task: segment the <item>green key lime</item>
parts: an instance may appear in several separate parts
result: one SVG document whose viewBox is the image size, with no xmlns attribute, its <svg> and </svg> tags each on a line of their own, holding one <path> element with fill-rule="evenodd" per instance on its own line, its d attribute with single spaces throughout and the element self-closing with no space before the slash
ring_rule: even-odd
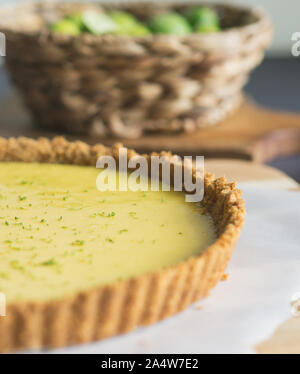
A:
<svg viewBox="0 0 300 374">
<path fill-rule="evenodd" d="M 195 29 L 195 32 L 203 33 L 218 32 L 220 31 L 220 27 L 217 25 L 203 25 L 199 24 L 201 25 L 196 25 L 194 31 Z"/>
<path fill-rule="evenodd" d="M 215 32 L 220 31 L 219 19 L 217 14 L 213 9 L 206 7 L 199 7 L 190 9 L 186 12 L 186 16 L 193 28 L 195 32 Z"/>
<path fill-rule="evenodd" d="M 124 35 L 141 36 L 150 34 L 150 30 L 144 25 L 140 22 L 132 15 L 126 12 L 122 11 L 111 11 L 111 12 L 107 14 L 112 18 L 112 20 L 116 23 L 117 27 L 114 33 L 120 35 Z"/>
<path fill-rule="evenodd" d="M 120 28 L 129 29 L 138 23 L 137 19 L 131 14 L 127 12 L 123 11 L 112 11 L 108 13 L 109 16 Z"/>
<path fill-rule="evenodd" d="M 151 32 L 147 27 L 142 24 L 137 24 L 131 29 L 128 35 L 133 36 L 143 36 L 150 35 L 151 33 Z"/>
<path fill-rule="evenodd" d="M 168 34 L 185 35 L 191 33 L 192 30 L 190 25 L 184 17 L 177 13 L 165 13 L 154 17 L 150 20 L 149 25 L 150 29 L 155 33 L 160 34 Z"/>
<path fill-rule="evenodd" d="M 98 12 L 92 10 L 88 10 L 82 13 L 82 20 L 84 28 L 91 33 L 97 35 L 113 32 L 116 30 L 117 26 L 115 22 L 108 15 L 104 13 Z"/>
<path fill-rule="evenodd" d="M 51 30 L 57 33 L 62 34 L 71 35 L 75 36 L 80 34 L 81 32 L 80 28 L 77 24 L 70 20 L 66 19 L 63 19 L 59 21 L 51 26 Z"/>
<path fill-rule="evenodd" d="M 75 13 L 68 15 L 65 19 L 69 20 L 78 25 L 79 28 L 83 28 L 83 24 L 82 13 L 80 12 L 76 13 Z"/>
</svg>

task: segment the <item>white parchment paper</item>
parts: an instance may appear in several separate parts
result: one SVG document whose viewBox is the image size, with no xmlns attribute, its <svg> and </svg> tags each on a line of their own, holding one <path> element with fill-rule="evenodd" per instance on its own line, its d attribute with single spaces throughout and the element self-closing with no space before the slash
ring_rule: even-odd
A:
<svg viewBox="0 0 300 374">
<path fill-rule="evenodd" d="M 139 329 L 132 333 L 108 339 L 100 342 L 57 350 L 56 353 L 253 353 L 253 346 L 268 337 L 279 324 L 291 316 L 290 302 L 293 294 L 300 291 L 300 192 L 281 191 L 245 184 L 241 184 L 246 202 L 247 213 L 245 226 L 228 269 L 229 279 L 219 284 L 212 292 L 210 297 L 197 303 L 202 309 L 193 306 L 180 314 L 155 325 Z"/>
</svg>

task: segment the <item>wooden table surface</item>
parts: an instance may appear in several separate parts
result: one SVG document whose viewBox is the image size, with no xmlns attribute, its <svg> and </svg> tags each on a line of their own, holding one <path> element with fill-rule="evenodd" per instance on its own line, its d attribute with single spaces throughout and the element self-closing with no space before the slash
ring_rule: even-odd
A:
<svg viewBox="0 0 300 374">
<path fill-rule="evenodd" d="M 300 187 L 298 183 L 284 173 L 276 169 L 266 166 L 242 160 L 229 160 L 219 159 L 217 160 L 206 160 L 205 166 L 208 171 L 215 173 L 216 176 L 226 176 L 230 180 L 235 180 L 238 182 L 250 182 L 256 185 L 267 185 L 280 190 L 299 190 L 300 194 Z M 300 354 L 300 317 L 293 317 L 288 320 L 283 322 L 266 341 L 258 343 L 255 347 L 256 352 L 263 354 L 273 354 L 277 353 L 282 354 L 289 353 Z"/>
<path fill-rule="evenodd" d="M 267 185 L 273 188 L 276 188 L 280 190 L 297 190 L 300 188 L 298 183 L 283 172 L 272 167 L 249 161 L 230 159 L 205 159 L 205 169 L 209 172 L 214 173 L 216 177 L 225 176 L 229 181 L 246 182 L 250 182 L 256 185 Z"/>
</svg>

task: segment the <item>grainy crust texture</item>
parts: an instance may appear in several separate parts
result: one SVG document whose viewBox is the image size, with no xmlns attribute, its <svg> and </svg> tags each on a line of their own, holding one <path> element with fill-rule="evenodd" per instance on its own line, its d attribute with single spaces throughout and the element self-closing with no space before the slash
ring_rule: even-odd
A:
<svg viewBox="0 0 300 374">
<path fill-rule="evenodd" d="M 202 254 L 174 266 L 131 279 L 120 281 L 114 284 L 86 290 L 58 300 L 46 302 L 19 302 L 7 304 L 7 317 L 0 317 L 0 353 L 24 349 L 35 349 L 45 347 L 59 347 L 93 341 L 132 330 L 138 326 L 151 324 L 179 312 L 200 298 L 207 296 L 208 292 L 216 285 L 223 275 L 242 227 L 244 218 L 244 203 L 241 197 L 241 192 L 235 188 L 235 183 L 227 183 L 224 178 L 214 179 L 212 175 L 205 174 L 205 192 L 203 204 L 212 217 L 218 232 L 218 239 Z M 52 140 L 43 138 L 36 140 L 24 138 L 0 139 L 0 161 L 8 161 L 58 163 L 85 165 L 95 165 L 98 157 L 102 155 L 113 155 L 117 160 L 120 143 L 110 148 L 100 145 L 90 146 L 81 142 L 69 142 L 59 137 Z M 128 158 L 136 154 L 133 150 L 128 150 Z M 163 152 L 161 154 L 171 157 L 171 153 Z"/>
</svg>

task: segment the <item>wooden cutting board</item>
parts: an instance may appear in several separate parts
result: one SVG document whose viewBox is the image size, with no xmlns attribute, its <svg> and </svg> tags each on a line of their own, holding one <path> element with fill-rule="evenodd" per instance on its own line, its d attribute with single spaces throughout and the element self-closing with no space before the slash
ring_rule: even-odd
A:
<svg viewBox="0 0 300 374">
<path fill-rule="evenodd" d="M 139 149 L 146 152 L 154 150 L 171 150 L 175 153 L 192 155 L 196 154 L 208 157 L 238 158 L 255 161 L 263 163 L 271 160 L 279 156 L 286 156 L 300 152 L 300 114 L 294 114 L 270 110 L 260 107 L 247 99 L 240 109 L 217 126 L 200 130 L 194 133 L 177 136 L 165 135 L 155 135 L 144 137 L 139 140 L 128 140 L 123 142 L 130 147 Z M 110 138 L 109 145 L 113 142 Z"/>
<path fill-rule="evenodd" d="M 98 142 L 110 145 L 117 141 L 122 142 L 127 146 L 135 149 L 140 152 L 147 152 L 167 150 L 183 155 L 202 155 L 209 157 L 238 158 L 260 162 L 265 162 L 279 156 L 286 156 L 300 152 L 300 114 L 294 114 L 268 110 L 258 106 L 247 99 L 237 112 L 233 114 L 220 124 L 214 127 L 200 130 L 194 133 L 177 135 L 159 134 L 145 136 L 139 139 L 128 140 L 113 138 L 81 137 L 61 133 L 71 140 L 80 139 L 92 144 Z M 23 136 L 36 137 L 43 136 L 52 137 L 58 134 L 44 131 L 33 126 L 27 113 L 16 94 L 14 94 L 0 103 L 0 136 Z"/>
</svg>

